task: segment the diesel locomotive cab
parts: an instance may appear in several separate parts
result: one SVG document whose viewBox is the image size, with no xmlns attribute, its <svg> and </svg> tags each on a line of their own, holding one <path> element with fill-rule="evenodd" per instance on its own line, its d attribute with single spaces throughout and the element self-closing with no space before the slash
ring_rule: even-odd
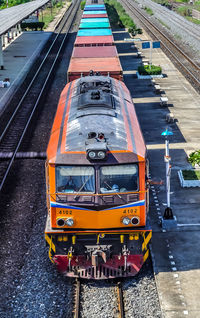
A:
<svg viewBox="0 0 200 318">
<path fill-rule="evenodd" d="M 80 166 L 64 165 L 57 165 L 51 168 L 51 177 L 55 172 L 55 188 L 50 189 L 51 193 L 49 205 L 50 206 L 51 224 L 52 228 L 66 229 L 72 227 L 78 229 L 113 229 L 124 227 L 143 226 L 146 221 L 145 212 L 146 212 L 145 201 L 146 191 L 140 191 L 139 164 L 135 163 L 112 165 L 102 165 L 99 160 L 95 165 L 84 165 Z M 82 215 L 86 215 L 90 218 L 85 220 Z M 68 220 L 70 215 L 70 221 Z"/>
</svg>

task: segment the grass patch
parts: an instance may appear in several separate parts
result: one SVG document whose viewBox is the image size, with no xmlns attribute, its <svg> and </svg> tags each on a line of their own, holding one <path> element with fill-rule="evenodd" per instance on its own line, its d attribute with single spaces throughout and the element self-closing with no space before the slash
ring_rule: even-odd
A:
<svg viewBox="0 0 200 318">
<path fill-rule="evenodd" d="M 196 24 L 200 24 L 200 20 L 196 19 L 192 17 L 186 17 L 186 19 Z"/>
<path fill-rule="evenodd" d="M 126 12 L 122 5 L 118 2 L 115 0 L 105 0 L 105 3 L 111 26 L 113 28 L 119 28 L 119 27 L 123 28 L 127 28 L 129 29 L 131 34 L 134 35 L 138 34 L 139 32 L 141 35 L 142 31 L 142 30 L 137 28 L 136 24 L 134 22 Z"/>
<path fill-rule="evenodd" d="M 194 8 L 199 11 L 200 11 L 200 1 L 196 1 L 194 4 Z"/>
<path fill-rule="evenodd" d="M 191 16 L 192 12 L 191 7 L 186 6 L 182 6 L 182 7 L 177 8 L 176 12 L 181 15 L 186 17 L 187 16 Z"/>
<path fill-rule="evenodd" d="M 7 0 L 0 0 L 0 10 L 3 9 L 7 8 L 7 6 L 10 7 L 14 6 L 28 2 L 32 1 L 30 0 L 9 0 L 7 4 Z"/>
<path fill-rule="evenodd" d="M 184 180 L 200 180 L 200 171 L 196 170 L 182 170 L 182 172 Z"/>
<path fill-rule="evenodd" d="M 81 1 L 81 10 L 85 10 L 84 9 L 86 2 L 87 1 Z"/>
<path fill-rule="evenodd" d="M 190 1 L 188 0 L 176 0 L 173 2 L 180 3 L 188 3 Z"/>
<path fill-rule="evenodd" d="M 160 66 L 150 65 L 143 65 L 138 67 L 138 71 L 140 75 L 158 75 L 162 74 L 162 68 Z"/>
<path fill-rule="evenodd" d="M 152 0 L 155 2 L 162 5 L 163 6 L 164 6 L 170 9 L 172 8 L 172 3 L 170 1 L 166 0 Z"/>
<path fill-rule="evenodd" d="M 192 17 L 192 10 L 190 6 L 184 6 L 177 8 L 176 12 L 181 15 L 185 17 L 188 20 L 196 24 L 200 24 L 200 20 Z M 194 8 L 199 11 L 200 11 L 200 4 L 199 4 Z"/>
<path fill-rule="evenodd" d="M 151 16 L 154 14 L 151 8 L 147 7 L 145 7 L 145 11 Z"/>
<path fill-rule="evenodd" d="M 44 29 L 48 27 L 49 23 L 53 21 L 54 17 L 58 14 L 61 9 L 67 1 L 60 1 L 56 3 L 54 3 L 52 8 L 45 8 L 47 9 L 43 10 L 43 14 L 40 15 L 39 20 L 40 22 L 44 22 Z M 71 3 L 68 0 L 69 4 Z"/>
<path fill-rule="evenodd" d="M 115 7 L 108 2 L 110 1 L 105 1 L 107 13 L 109 17 L 109 21 L 111 25 L 112 28 L 122 28 L 124 27 L 121 21 L 118 13 Z"/>
</svg>

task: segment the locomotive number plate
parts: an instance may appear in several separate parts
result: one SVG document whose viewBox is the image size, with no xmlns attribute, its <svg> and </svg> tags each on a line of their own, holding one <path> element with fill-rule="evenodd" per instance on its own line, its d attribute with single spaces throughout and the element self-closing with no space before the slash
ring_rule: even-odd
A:
<svg viewBox="0 0 200 318">
<path fill-rule="evenodd" d="M 56 214 L 59 216 L 72 215 L 72 210 L 64 209 L 56 209 Z"/>
<path fill-rule="evenodd" d="M 123 214 L 134 215 L 138 214 L 139 212 L 140 207 L 139 209 L 139 207 L 136 207 L 132 208 L 127 208 L 122 210 Z"/>
</svg>

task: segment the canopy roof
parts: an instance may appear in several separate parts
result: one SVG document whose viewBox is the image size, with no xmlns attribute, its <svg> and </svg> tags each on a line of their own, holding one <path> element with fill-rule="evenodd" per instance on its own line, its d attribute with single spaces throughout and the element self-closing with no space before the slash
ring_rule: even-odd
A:
<svg viewBox="0 0 200 318">
<path fill-rule="evenodd" d="M 32 14 L 38 9 L 42 7 L 51 0 L 36 0 L 30 2 L 15 6 L 6 9 L 2 9 L 0 12 L 0 36 L 8 31 L 13 27 Z"/>
</svg>

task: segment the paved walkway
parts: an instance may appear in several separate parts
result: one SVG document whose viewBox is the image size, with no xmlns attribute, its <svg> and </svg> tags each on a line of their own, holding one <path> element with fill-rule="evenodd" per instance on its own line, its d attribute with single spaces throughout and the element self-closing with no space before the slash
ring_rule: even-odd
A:
<svg viewBox="0 0 200 318">
<path fill-rule="evenodd" d="M 137 67 L 142 61 L 136 54 L 130 43 L 120 41 L 129 35 L 125 33 L 116 33 L 115 38 L 122 66 L 124 70 L 124 79 L 131 92 L 145 140 L 147 145 L 151 176 L 152 180 L 165 180 L 164 145 L 164 140 L 161 134 L 166 129 L 166 114 L 172 111 L 176 119 L 175 123 L 169 124 L 174 134 L 171 138 L 170 145 L 170 154 L 172 158 L 171 189 L 171 202 L 173 211 L 177 218 L 178 227 L 174 230 L 169 231 L 161 230 L 160 221 L 166 207 L 166 198 L 165 185 L 151 187 L 150 206 L 150 215 L 153 231 L 152 250 L 155 274 L 162 311 L 165 318 L 180 318 L 185 317 L 196 318 L 200 317 L 200 243 L 200 188 L 181 188 L 178 178 L 177 170 L 192 168 L 187 161 L 187 156 L 190 152 L 200 148 L 200 127 L 199 123 L 200 113 L 200 96 L 192 87 L 160 49 L 153 50 L 153 64 L 161 65 L 165 77 L 161 79 L 156 79 L 154 84 L 149 80 L 137 80 L 136 75 Z M 160 107 L 160 94 L 155 93 L 155 83 L 160 85 L 160 91 L 166 94 L 169 100 L 169 107 Z M 149 50 L 143 50 L 143 59 L 149 60 Z M 140 38 L 146 40 L 150 38 L 145 32 Z M 135 43 L 141 52 L 140 42 Z"/>
</svg>

